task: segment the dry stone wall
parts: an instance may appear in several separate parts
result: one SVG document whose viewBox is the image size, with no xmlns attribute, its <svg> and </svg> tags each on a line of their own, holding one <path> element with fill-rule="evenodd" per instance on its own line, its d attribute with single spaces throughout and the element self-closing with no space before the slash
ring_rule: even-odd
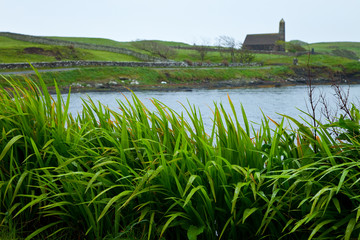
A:
<svg viewBox="0 0 360 240">
<path fill-rule="evenodd" d="M 304 55 L 310 53 L 307 51 L 305 51 L 293 53 L 289 52 L 281 51 L 276 51 L 258 50 L 250 50 L 251 53 L 270 54 L 276 55 L 295 56 L 299 56 Z M 218 48 L 214 47 L 210 48 L 211 47 L 203 49 L 209 52 L 220 52 L 218 51 L 224 52 L 228 52 L 231 50 L 224 48 Z M 192 50 L 196 50 L 196 47 L 188 46 L 190 47 L 182 46 L 173 46 L 171 47 L 177 49 Z M 314 54 L 313 52 L 312 54 Z"/>
<path fill-rule="evenodd" d="M 58 61 L 54 62 L 36 62 L 30 63 L 36 68 L 55 68 L 78 67 L 92 67 L 90 66 L 99 67 L 103 66 L 112 67 L 110 66 L 117 67 L 162 67 L 166 68 L 177 67 L 222 67 L 225 65 L 218 63 L 220 64 L 195 63 L 190 66 L 184 62 L 174 62 L 176 61 L 168 62 L 123 62 L 101 61 Z M 0 69 L 22 69 L 31 68 L 29 63 L 0 63 Z M 239 63 L 230 63 L 227 67 L 242 67 L 255 66 L 259 66 L 262 64 L 256 63 L 245 64 Z"/>
<path fill-rule="evenodd" d="M 36 68 L 58 68 L 75 67 L 79 66 L 80 67 L 102 66 L 127 67 L 186 67 L 186 64 L 182 62 L 123 62 L 101 61 L 58 61 L 56 62 L 36 62 L 30 64 L 35 67 Z M 29 63 L 0 63 L 0 69 L 22 69 L 31 68 Z"/>
</svg>

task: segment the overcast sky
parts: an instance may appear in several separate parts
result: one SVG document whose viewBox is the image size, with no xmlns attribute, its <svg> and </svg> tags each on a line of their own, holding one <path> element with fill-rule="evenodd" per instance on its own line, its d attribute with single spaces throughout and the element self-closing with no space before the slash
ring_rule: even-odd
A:
<svg viewBox="0 0 360 240">
<path fill-rule="evenodd" d="M 42 36 L 66 36 L 107 38 L 119 41 L 130 41 L 138 39 L 154 39 L 186 42 L 191 44 L 206 41 L 213 44 L 216 38 L 221 35 L 232 36 L 242 43 L 247 33 L 273 33 L 278 31 L 279 21 L 284 18 L 286 25 L 286 40 L 302 40 L 307 42 L 352 41 L 360 42 L 360 0 L 304 0 L 300 1 L 286 0 L 164 0 L 0 0 L 0 31 L 4 31 Z"/>
</svg>

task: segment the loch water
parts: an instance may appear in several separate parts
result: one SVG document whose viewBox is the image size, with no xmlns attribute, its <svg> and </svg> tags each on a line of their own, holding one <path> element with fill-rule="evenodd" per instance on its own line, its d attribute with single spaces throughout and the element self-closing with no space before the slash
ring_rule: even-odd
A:
<svg viewBox="0 0 360 240">
<path fill-rule="evenodd" d="M 156 99 L 163 103 L 178 113 L 185 112 L 183 105 L 188 106 L 195 106 L 200 112 L 206 128 L 211 128 L 212 124 L 214 104 L 218 104 L 222 103 L 226 111 L 230 114 L 231 110 L 228 99 L 228 95 L 234 104 L 239 119 L 241 119 L 241 103 L 245 110 L 248 120 L 255 123 L 260 123 L 263 116 L 262 112 L 267 116 L 276 121 L 281 121 L 282 117 L 281 114 L 287 115 L 299 119 L 307 117 L 300 110 L 307 112 L 307 107 L 309 104 L 308 90 L 307 86 L 302 85 L 300 86 L 290 86 L 270 88 L 248 88 L 207 90 L 196 89 L 189 91 L 139 91 L 134 94 L 143 102 L 148 109 L 155 111 L 155 107 L 151 103 L 150 99 Z M 98 101 L 116 111 L 120 108 L 117 101 L 125 101 L 125 97 L 131 99 L 131 92 L 89 92 L 87 93 L 73 93 L 71 94 L 69 111 L 74 115 L 78 114 L 82 108 L 82 99 L 86 100 L 89 96 L 94 102 Z M 318 99 L 321 94 L 325 96 L 329 106 L 335 109 L 337 99 L 334 95 L 334 89 L 329 85 L 316 85 L 314 92 L 314 98 Z M 360 85 L 343 85 L 342 88 L 345 93 L 349 90 L 349 100 L 360 107 Z M 320 116 L 322 104 L 317 105 L 318 116 Z"/>
</svg>

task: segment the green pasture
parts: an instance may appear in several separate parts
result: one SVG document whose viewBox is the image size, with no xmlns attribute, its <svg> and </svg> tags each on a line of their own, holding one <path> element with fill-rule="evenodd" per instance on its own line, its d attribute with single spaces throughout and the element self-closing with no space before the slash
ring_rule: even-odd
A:
<svg viewBox="0 0 360 240">
<path fill-rule="evenodd" d="M 315 52 L 321 52 L 328 53 L 335 49 L 344 49 L 352 51 L 356 53 L 359 57 L 360 59 L 360 42 L 322 42 L 320 43 L 312 43 L 306 46 L 306 48 L 310 48 L 308 49 L 314 48 Z"/>
<path fill-rule="evenodd" d="M 61 60 L 84 60 L 107 61 L 139 61 L 133 57 L 128 55 L 115 53 L 111 52 L 92 50 L 74 48 L 70 48 L 65 46 L 57 46 L 49 45 L 37 44 L 15 40 L 10 38 L 0 36 L 0 63 L 5 63 L 28 62 L 26 61 L 35 62 L 49 62 Z M 27 48 L 34 48 L 34 47 L 43 49 L 48 52 L 44 54 L 36 54 L 26 53 L 25 50 Z"/>
<path fill-rule="evenodd" d="M 194 50 L 184 49 L 176 49 L 177 55 L 176 55 L 174 60 L 179 61 L 185 61 L 189 60 L 195 63 L 196 62 L 201 62 L 201 59 L 199 54 L 198 51 Z M 221 63 L 224 59 L 219 52 L 217 52 L 209 51 L 205 56 L 204 62 L 210 62 L 217 63 Z"/>
<path fill-rule="evenodd" d="M 132 46 L 132 42 L 134 41 L 126 42 L 121 42 L 109 39 L 101 38 L 91 38 L 71 37 L 45 37 L 47 38 L 60 40 L 78 42 L 91 44 L 108 46 L 124 48 L 131 48 Z M 153 40 L 155 41 L 168 46 L 190 46 L 190 45 L 180 42 L 165 41 Z M 135 40 L 138 41 L 142 41 L 140 40 Z"/>
<path fill-rule="evenodd" d="M 132 50 L 137 50 L 137 49 L 133 47 L 131 42 L 120 42 L 108 39 L 100 38 L 90 38 L 72 37 L 46 37 L 50 39 L 51 39 L 67 41 L 83 43 L 90 44 L 108 46 L 113 47 L 126 48 Z"/>
<path fill-rule="evenodd" d="M 33 47 L 41 47 L 45 45 L 40 44 L 36 44 L 28 42 L 16 40 L 8 37 L 0 36 L 0 48 L 4 49 L 9 48 Z"/>
</svg>

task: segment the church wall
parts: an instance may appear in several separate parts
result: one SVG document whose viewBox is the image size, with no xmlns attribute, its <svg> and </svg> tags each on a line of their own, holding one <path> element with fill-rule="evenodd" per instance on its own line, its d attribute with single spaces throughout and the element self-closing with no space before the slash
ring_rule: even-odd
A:
<svg viewBox="0 0 360 240">
<path fill-rule="evenodd" d="M 250 50 L 265 51 L 274 51 L 275 49 L 275 45 L 247 45 L 246 48 Z"/>
</svg>

